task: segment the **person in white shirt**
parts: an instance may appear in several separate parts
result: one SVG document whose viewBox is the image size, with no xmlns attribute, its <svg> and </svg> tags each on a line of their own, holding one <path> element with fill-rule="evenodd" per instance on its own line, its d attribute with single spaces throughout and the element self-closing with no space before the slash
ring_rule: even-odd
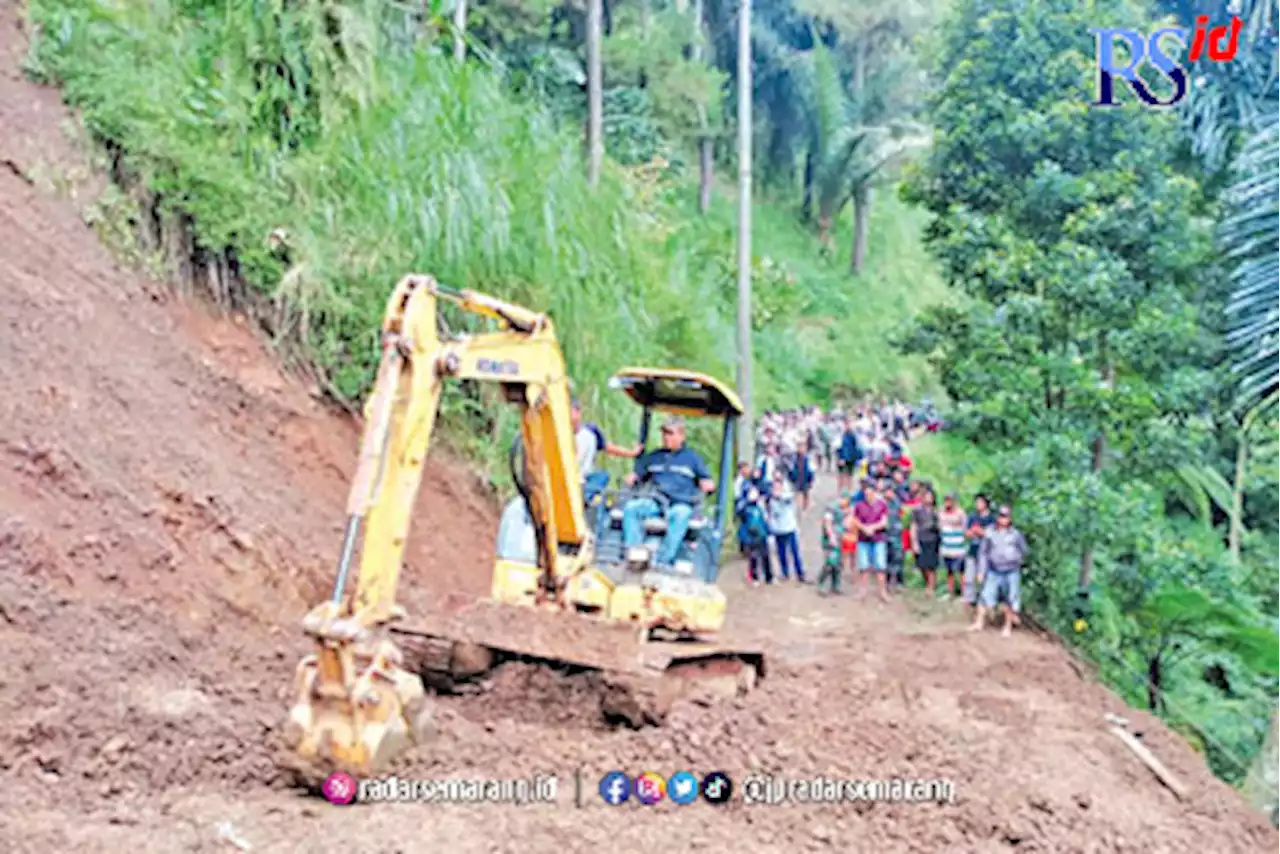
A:
<svg viewBox="0 0 1280 854">
<path fill-rule="evenodd" d="M 774 535 L 782 580 L 789 580 L 794 567 L 795 582 L 802 584 L 806 583 L 798 540 L 798 516 L 794 491 L 780 471 L 774 480 L 771 499 L 769 503 L 770 517 L 770 529 Z"/>
<path fill-rule="evenodd" d="M 593 423 L 583 423 L 580 401 L 575 397 L 572 401 L 571 422 L 575 432 L 575 445 L 580 472 L 584 481 L 595 472 L 595 461 L 598 454 L 602 452 L 614 457 L 636 459 L 644 449 L 638 444 L 629 449 L 618 446 L 608 441 L 599 426 Z"/>
<path fill-rule="evenodd" d="M 759 474 L 760 481 L 764 484 L 771 484 L 778 469 L 778 450 L 776 445 L 768 445 L 757 459 L 755 469 Z"/>
<path fill-rule="evenodd" d="M 883 434 L 877 429 L 867 443 L 867 459 L 868 467 L 874 466 L 874 464 L 887 458 L 889 451 L 889 445 Z"/>
<path fill-rule="evenodd" d="M 789 456 L 796 452 L 797 446 L 798 432 L 794 426 L 789 426 L 783 429 L 781 437 L 781 449 L 783 454 Z"/>
</svg>

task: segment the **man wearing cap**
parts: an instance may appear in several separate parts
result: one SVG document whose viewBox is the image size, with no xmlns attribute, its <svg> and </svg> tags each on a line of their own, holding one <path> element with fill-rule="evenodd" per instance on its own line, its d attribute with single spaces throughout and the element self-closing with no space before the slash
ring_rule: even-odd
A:
<svg viewBox="0 0 1280 854">
<path fill-rule="evenodd" d="M 694 513 L 694 505 L 701 502 L 702 494 L 714 492 L 715 484 L 707 467 L 697 453 L 685 445 L 685 427 L 683 419 L 669 415 L 661 425 L 662 447 L 644 454 L 637 460 L 635 472 L 626 477 L 627 486 L 632 486 L 639 482 L 649 484 L 667 499 L 666 520 L 667 530 L 655 559 L 656 566 L 665 568 L 673 565 Z M 644 520 L 662 515 L 662 508 L 656 499 L 644 497 L 630 500 L 624 507 L 623 524 L 624 543 L 629 557 L 632 549 L 642 546 L 644 541 Z"/>
<path fill-rule="evenodd" d="M 1003 600 L 1004 622 L 1002 636 L 1011 636 L 1015 613 L 1020 611 L 1020 580 L 1022 566 L 1028 553 L 1028 546 L 1023 534 L 1013 526 L 1010 507 L 1002 504 L 997 515 L 995 527 L 988 531 L 981 544 L 979 555 L 978 579 L 982 587 L 981 599 L 970 631 L 982 631 L 987 613 Z"/>
</svg>

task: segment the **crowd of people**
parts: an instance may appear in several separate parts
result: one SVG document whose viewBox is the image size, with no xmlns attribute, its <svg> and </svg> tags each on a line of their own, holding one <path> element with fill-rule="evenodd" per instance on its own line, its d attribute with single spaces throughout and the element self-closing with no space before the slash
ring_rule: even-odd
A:
<svg viewBox="0 0 1280 854">
<path fill-rule="evenodd" d="M 749 583 L 754 587 L 782 582 L 815 583 L 819 595 L 841 595 L 845 575 L 856 578 L 859 595 L 868 596 L 873 581 L 880 600 L 890 601 L 891 592 L 905 587 L 908 565 L 920 573 L 926 595 L 961 599 L 973 614 L 972 630 L 982 629 L 989 611 L 1003 604 L 1005 635 L 1010 633 L 1019 613 L 1021 570 L 1028 551 L 1024 536 L 1013 526 L 1011 507 L 1004 505 L 993 512 L 986 495 L 974 495 L 971 507 L 953 491 L 939 500 L 931 482 L 918 478 L 907 446 L 915 429 L 937 429 L 938 419 L 897 401 L 866 402 L 852 411 L 824 413 L 817 408 L 765 413 L 758 428 L 755 460 L 741 462 L 734 490 L 740 549 L 747 559 Z M 839 499 L 823 511 L 821 530 L 823 563 L 816 573 L 806 572 L 798 538 L 801 516 L 811 510 L 811 494 L 818 472 L 836 473 Z M 945 576 L 945 589 L 938 588 L 939 574 Z"/>
<path fill-rule="evenodd" d="M 1027 541 L 1013 525 L 1011 508 L 1004 504 L 994 514 L 985 495 L 974 496 L 971 509 L 954 491 L 939 501 L 931 482 L 917 477 L 907 444 L 916 430 L 936 430 L 941 422 L 929 406 L 912 408 L 899 401 L 866 402 L 849 412 L 824 413 L 818 407 L 763 414 L 758 428 L 754 460 L 741 462 L 733 489 L 740 549 L 747 559 L 749 583 L 755 587 L 794 580 L 798 584 L 815 583 L 821 596 L 842 594 L 845 574 L 857 579 L 859 594 L 866 597 L 873 581 L 880 600 L 889 601 L 892 592 L 905 587 L 909 567 L 920 573 L 926 595 L 961 599 L 974 613 L 973 630 L 982 629 L 988 611 L 1004 603 L 1004 634 L 1010 633 L 1020 609 L 1021 570 L 1027 554 Z M 583 421 L 580 402 L 573 400 L 571 408 L 579 465 L 588 497 L 605 488 L 608 476 L 594 469 L 599 454 L 636 460 L 625 484 L 647 483 L 658 495 L 634 495 L 623 508 L 623 539 L 628 561 L 647 566 L 649 559 L 644 521 L 662 515 L 667 525 L 652 561 L 659 570 L 675 568 L 682 543 L 701 497 L 716 488 L 709 468 L 687 444 L 684 420 L 671 415 L 661 423 L 661 445 L 646 453 L 640 445 L 625 447 L 610 443 L 598 426 Z M 812 490 L 820 472 L 835 473 L 840 497 L 823 511 L 821 528 L 822 565 L 812 580 L 805 567 L 799 538 L 801 517 L 812 510 Z M 939 573 L 945 577 L 945 590 L 939 590 Z"/>
</svg>

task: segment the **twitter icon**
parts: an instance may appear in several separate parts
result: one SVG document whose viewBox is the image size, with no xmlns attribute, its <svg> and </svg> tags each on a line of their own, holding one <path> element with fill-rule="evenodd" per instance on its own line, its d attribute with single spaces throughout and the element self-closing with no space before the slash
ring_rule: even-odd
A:
<svg viewBox="0 0 1280 854">
<path fill-rule="evenodd" d="M 693 803 L 697 798 L 700 790 L 699 783 L 695 775 L 686 771 L 679 771 L 667 779 L 667 794 L 670 800 L 679 805 L 687 805 Z"/>
</svg>

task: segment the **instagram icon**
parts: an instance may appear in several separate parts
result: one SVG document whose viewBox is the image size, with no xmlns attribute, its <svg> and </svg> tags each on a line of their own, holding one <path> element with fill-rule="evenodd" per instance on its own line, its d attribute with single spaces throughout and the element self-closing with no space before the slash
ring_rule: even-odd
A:
<svg viewBox="0 0 1280 854">
<path fill-rule="evenodd" d="M 654 805 L 662 801 L 665 795 L 666 783 L 662 776 L 653 772 L 646 772 L 636 777 L 634 783 L 635 795 L 642 804 L 649 805 Z"/>
</svg>

